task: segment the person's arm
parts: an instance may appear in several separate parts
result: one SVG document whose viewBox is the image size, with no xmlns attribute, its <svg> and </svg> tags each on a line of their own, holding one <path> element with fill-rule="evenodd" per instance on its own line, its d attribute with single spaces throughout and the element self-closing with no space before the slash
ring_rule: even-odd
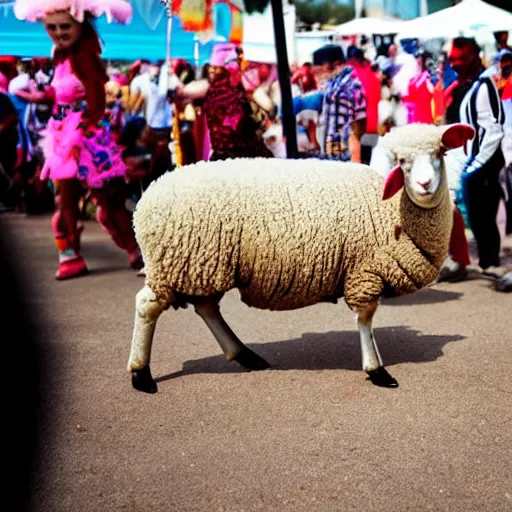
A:
<svg viewBox="0 0 512 512">
<path fill-rule="evenodd" d="M 480 138 L 478 151 L 467 164 L 466 172 L 471 173 L 477 171 L 487 163 L 493 156 L 498 149 L 504 136 L 502 121 L 503 115 L 501 101 L 497 89 L 492 80 L 486 80 L 478 89 L 476 99 L 476 120 L 483 133 Z M 479 137 L 478 132 L 474 137 Z"/>
<path fill-rule="evenodd" d="M 317 138 L 317 122 L 315 121 L 310 121 L 307 126 L 307 134 L 313 150 L 320 150 L 320 145 Z"/>
<path fill-rule="evenodd" d="M 158 95 L 161 97 L 168 97 L 168 90 L 176 87 L 175 83 L 177 79 L 176 75 L 172 72 L 171 68 L 167 64 L 163 64 L 161 68 L 158 83 Z"/>
<path fill-rule="evenodd" d="M 136 95 L 141 93 L 141 92 L 139 84 L 138 76 L 136 77 L 134 77 L 134 78 L 130 84 L 130 95 Z"/>
<path fill-rule="evenodd" d="M 354 85 L 352 101 L 352 121 L 350 124 L 348 145 L 351 158 L 351 162 L 361 163 L 361 139 L 366 131 L 367 104 L 365 95 L 361 83 Z"/>
<path fill-rule="evenodd" d="M 200 99 L 205 98 L 209 88 L 209 83 L 207 79 L 198 79 L 200 80 L 195 80 L 183 86 L 178 86 L 177 91 L 178 96 L 185 98 L 192 99 Z"/>
<path fill-rule="evenodd" d="M 349 145 L 349 150 L 351 157 L 351 162 L 361 163 L 361 139 L 366 131 L 366 118 L 358 120 L 351 124 L 350 129 L 348 145 Z"/>
<path fill-rule="evenodd" d="M 16 90 L 13 94 L 23 100 L 30 103 L 46 103 L 50 102 L 54 100 L 54 96 L 52 88 L 48 88 L 44 91 L 38 91 L 30 92 L 20 89 Z"/>
</svg>

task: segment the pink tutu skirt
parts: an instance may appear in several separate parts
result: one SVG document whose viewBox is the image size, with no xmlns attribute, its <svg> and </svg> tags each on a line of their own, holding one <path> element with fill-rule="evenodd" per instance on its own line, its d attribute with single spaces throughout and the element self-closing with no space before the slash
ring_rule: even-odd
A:
<svg viewBox="0 0 512 512">
<path fill-rule="evenodd" d="M 81 106 L 65 109 L 61 108 L 62 114 L 51 118 L 43 134 L 41 145 L 45 158 L 45 163 L 41 173 L 41 179 L 50 179 L 54 181 L 77 178 L 90 188 L 102 188 L 106 181 L 119 177 L 125 177 L 127 169 L 122 160 L 122 148 L 113 139 L 109 124 L 102 121 L 97 127 L 89 128 L 86 133 L 82 125 L 82 116 L 85 106 Z"/>
</svg>

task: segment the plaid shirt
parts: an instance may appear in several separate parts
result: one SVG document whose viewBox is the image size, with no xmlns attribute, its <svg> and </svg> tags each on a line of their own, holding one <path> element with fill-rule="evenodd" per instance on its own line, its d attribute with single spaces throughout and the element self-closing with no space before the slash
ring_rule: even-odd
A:
<svg viewBox="0 0 512 512">
<path fill-rule="evenodd" d="M 326 155 L 337 159 L 350 160 L 350 154 L 348 148 L 348 143 L 350 132 L 350 127 L 354 122 L 366 118 L 366 99 L 362 84 L 351 67 L 345 67 L 340 73 L 327 82 L 324 96 L 322 114 L 325 131 L 323 150 Z"/>
</svg>

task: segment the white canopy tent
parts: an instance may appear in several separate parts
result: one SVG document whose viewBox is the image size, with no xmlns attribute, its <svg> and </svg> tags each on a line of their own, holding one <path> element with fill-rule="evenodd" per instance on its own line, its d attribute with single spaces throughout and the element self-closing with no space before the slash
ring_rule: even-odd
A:
<svg viewBox="0 0 512 512">
<path fill-rule="evenodd" d="M 320 30 L 322 31 L 298 32 L 295 33 L 295 64 L 300 65 L 306 62 L 312 62 L 313 58 L 313 53 L 318 49 L 328 44 L 341 44 L 341 37 L 334 31 Z"/>
<path fill-rule="evenodd" d="M 459 4 L 413 20 L 405 21 L 397 35 L 398 40 L 410 38 L 426 39 L 439 37 L 450 38 L 460 36 L 473 36 L 485 29 L 489 32 L 501 30 L 512 30 L 512 14 L 502 9 L 493 6 L 481 0 L 463 0 Z"/>
<path fill-rule="evenodd" d="M 243 40 L 242 44 L 244 51 L 244 56 L 247 60 L 256 62 L 275 63 L 277 62 L 276 48 L 274 36 L 272 11 L 269 5 L 262 14 L 257 12 L 250 14 L 245 13 L 243 17 Z M 294 38 L 295 34 L 296 17 L 295 6 L 291 5 L 283 4 L 283 10 L 287 49 L 289 62 L 295 62 L 295 42 Z"/>
<path fill-rule="evenodd" d="M 405 22 L 399 19 L 383 18 L 364 17 L 362 18 L 357 18 L 345 23 L 338 25 L 334 29 L 337 34 L 349 36 L 354 35 L 367 35 L 365 36 L 396 33 L 400 31 Z"/>
</svg>

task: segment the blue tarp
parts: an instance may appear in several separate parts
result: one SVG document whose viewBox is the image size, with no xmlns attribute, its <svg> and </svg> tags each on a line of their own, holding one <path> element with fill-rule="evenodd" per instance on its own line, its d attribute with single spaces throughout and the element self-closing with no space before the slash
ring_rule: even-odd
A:
<svg viewBox="0 0 512 512">
<path fill-rule="evenodd" d="M 152 60 L 165 59 L 166 52 L 167 19 L 164 6 L 157 0 L 130 0 L 134 7 L 134 18 L 129 25 L 108 24 L 105 17 L 97 19 L 96 26 L 104 44 L 103 58 L 110 60 L 135 60 L 144 58 Z M 51 43 L 41 23 L 34 24 L 20 21 L 15 18 L 12 8 L 12 1 L 0 0 L 0 55 L 13 55 L 25 57 L 42 57 L 49 56 L 51 52 Z M 195 33 L 185 32 L 179 19 L 175 17 L 172 24 L 172 33 L 171 56 L 175 58 L 184 58 L 192 62 L 194 58 L 194 43 Z M 215 4 L 216 34 L 220 38 L 229 36 L 231 28 L 231 16 L 227 4 Z M 199 45 L 200 66 L 209 59 L 213 43 Z M 152 10 L 146 9 L 151 2 Z"/>
</svg>

